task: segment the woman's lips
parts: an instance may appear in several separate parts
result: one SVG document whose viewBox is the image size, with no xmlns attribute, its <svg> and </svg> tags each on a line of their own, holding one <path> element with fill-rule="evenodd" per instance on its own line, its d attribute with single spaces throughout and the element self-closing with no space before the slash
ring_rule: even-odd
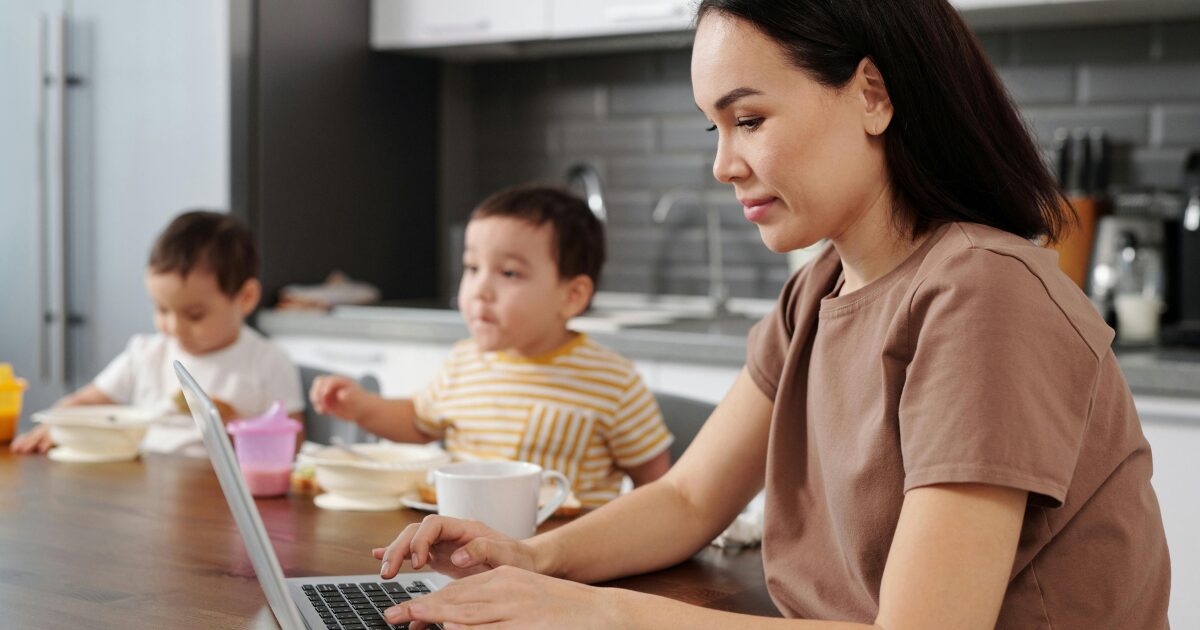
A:
<svg viewBox="0 0 1200 630">
<path fill-rule="evenodd" d="M 745 218 L 750 221 L 756 223 L 760 222 L 765 216 L 767 212 L 776 200 L 776 198 L 760 198 L 756 199 L 744 199 L 738 200 L 743 204 Z"/>
</svg>

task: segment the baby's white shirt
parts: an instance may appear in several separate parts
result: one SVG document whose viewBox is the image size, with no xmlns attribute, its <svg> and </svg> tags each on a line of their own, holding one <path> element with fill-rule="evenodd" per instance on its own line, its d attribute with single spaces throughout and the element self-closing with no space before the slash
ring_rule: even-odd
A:
<svg viewBox="0 0 1200 630">
<path fill-rule="evenodd" d="M 264 413 L 275 400 L 282 400 L 289 413 L 304 411 L 304 404 L 299 371 L 284 351 L 251 328 L 243 326 L 235 343 L 221 350 L 195 357 L 182 349 L 175 339 L 162 334 L 133 335 L 126 348 L 92 381 L 95 386 L 117 403 L 164 409 L 173 407 L 170 401 L 181 389 L 172 365 L 176 359 L 187 369 L 210 397 L 230 404 L 240 417 L 252 417 Z"/>
</svg>

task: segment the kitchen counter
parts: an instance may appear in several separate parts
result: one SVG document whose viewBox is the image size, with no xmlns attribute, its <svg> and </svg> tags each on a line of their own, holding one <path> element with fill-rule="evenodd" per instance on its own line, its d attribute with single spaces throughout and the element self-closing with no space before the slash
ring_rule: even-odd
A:
<svg viewBox="0 0 1200 630">
<path fill-rule="evenodd" d="M 264 311 L 257 315 L 257 325 L 265 334 L 319 336 L 400 342 L 451 343 L 466 338 L 468 333 L 457 311 L 425 308 L 355 308 L 327 313 Z M 692 318 L 651 325 L 634 326 L 615 330 L 588 330 L 592 338 L 629 358 L 731 367 L 741 366 L 745 359 L 745 335 L 756 319 L 742 315 L 714 321 Z M 1200 350 L 1150 349 L 1118 350 L 1118 359 L 1134 393 L 1200 398 Z"/>
</svg>

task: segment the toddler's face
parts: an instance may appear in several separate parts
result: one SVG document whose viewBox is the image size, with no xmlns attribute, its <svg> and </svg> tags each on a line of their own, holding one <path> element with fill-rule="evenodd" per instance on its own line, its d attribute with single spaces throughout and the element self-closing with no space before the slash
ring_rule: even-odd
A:
<svg viewBox="0 0 1200 630">
<path fill-rule="evenodd" d="M 571 280 L 560 278 L 553 250 L 553 227 L 549 224 L 538 226 L 513 218 L 493 216 L 470 221 L 466 229 L 462 276 L 458 296 L 459 307 L 475 342 L 484 351 L 511 351 L 526 357 L 555 349 L 543 347 L 548 340 L 560 340 L 565 322 L 583 308 L 572 297 Z"/>
<path fill-rule="evenodd" d="M 201 355 L 225 348 L 236 340 L 244 319 L 258 302 L 258 281 L 249 280 L 238 295 L 231 297 L 221 292 L 215 276 L 205 269 L 194 269 L 185 277 L 176 272 L 158 273 L 150 270 L 146 276 L 147 291 L 155 307 L 154 322 L 158 330 L 175 339 L 186 352 L 193 355 Z"/>
</svg>

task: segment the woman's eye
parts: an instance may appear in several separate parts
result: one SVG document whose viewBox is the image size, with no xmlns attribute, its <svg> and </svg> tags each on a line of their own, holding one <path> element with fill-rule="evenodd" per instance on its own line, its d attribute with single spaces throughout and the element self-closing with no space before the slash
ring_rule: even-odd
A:
<svg viewBox="0 0 1200 630">
<path fill-rule="evenodd" d="M 502 273 L 504 277 L 509 278 L 517 278 L 520 276 L 519 272 L 512 270 L 504 270 Z"/>
<path fill-rule="evenodd" d="M 763 117 L 754 117 L 750 118 L 739 118 L 736 123 L 736 126 L 744 128 L 749 131 L 753 131 L 761 125 L 763 121 Z"/>
</svg>

